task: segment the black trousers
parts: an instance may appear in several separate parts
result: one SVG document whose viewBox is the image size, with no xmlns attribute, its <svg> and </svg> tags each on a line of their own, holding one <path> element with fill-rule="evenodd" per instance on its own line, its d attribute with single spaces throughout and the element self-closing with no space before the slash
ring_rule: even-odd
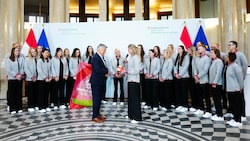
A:
<svg viewBox="0 0 250 141">
<path fill-rule="evenodd" d="M 114 97 L 113 101 L 116 102 L 117 102 L 118 96 L 118 82 L 120 85 L 120 102 L 124 102 L 124 94 L 123 81 L 123 77 L 121 78 L 113 78 L 114 84 Z"/>
<path fill-rule="evenodd" d="M 103 93 L 105 93 L 106 87 L 106 85 L 101 86 L 97 86 L 93 84 L 91 84 L 92 94 L 93 104 L 92 109 L 93 107 L 93 113 L 92 118 L 96 118 L 96 117 L 100 116 L 100 112 L 101 100 L 103 100 Z"/>
<path fill-rule="evenodd" d="M 152 87 L 150 79 L 145 79 L 145 99 L 146 105 L 151 106 L 152 105 L 151 101 L 152 101 L 150 97 L 150 93 L 151 89 L 150 87 Z"/>
<path fill-rule="evenodd" d="M 27 92 L 28 102 L 28 108 L 33 108 L 38 106 L 38 102 L 37 87 L 38 89 L 37 84 L 37 82 L 29 81 L 27 81 L 26 94 Z"/>
<path fill-rule="evenodd" d="M 226 90 L 223 89 L 222 92 L 222 100 L 223 108 L 227 110 L 228 111 L 229 110 L 228 103 L 228 98 Z"/>
<path fill-rule="evenodd" d="M 188 107 L 188 85 L 189 81 L 188 78 L 184 78 L 180 79 L 175 79 L 175 95 L 177 107 L 178 106 Z"/>
<path fill-rule="evenodd" d="M 39 80 L 37 81 L 38 89 L 38 100 L 39 98 L 38 103 L 38 105 L 40 110 L 43 109 L 47 108 L 48 106 L 48 99 L 50 88 L 50 82 L 46 82 L 43 80 Z"/>
<path fill-rule="evenodd" d="M 151 106 L 152 108 L 160 106 L 159 105 L 159 80 L 157 79 L 150 79 L 150 100 Z"/>
<path fill-rule="evenodd" d="M 244 91 L 241 93 L 242 101 L 242 111 L 241 112 L 242 116 L 244 116 L 245 118 L 246 114 L 245 109 L 245 104 Z"/>
<path fill-rule="evenodd" d="M 198 100 L 197 96 L 199 91 L 199 84 L 195 83 L 195 79 L 192 77 L 193 78 L 189 78 L 189 92 L 191 100 L 191 107 L 198 108 Z"/>
<path fill-rule="evenodd" d="M 65 80 L 61 78 L 60 77 L 59 81 L 57 81 L 53 80 L 53 93 L 51 94 L 51 98 L 52 98 L 51 102 L 54 103 L 55 106 L 64 105 L 66 100 L 65 100 L 66 98 L 64 94 L 65 90 L 64 92 L 65 88 L 64 90 L 65 86 Z"/>
<path fill-rule="evenodd" d="M 228 92 L 229 105 L 230 104 L 232 108 L 232 114 L 234 115 L 233 119 L 237 122 L 241 122 L 242 108 L 242 96 L 240 92 L 239 91 L 237 92 Z"/>
<path fill-rule="evenodd" d="M 10 108 L 10 112 L 14 111 L 18 112 L 18 110 L 22 110 L 22 92 L 23 80 L 8 80 L 8 93 L 9 97 L 8 100 Z"/>
<path fill-rule="evenodd" d="M 140 92 L 141 100 L 142 102 L 146 102 L 146 98 L 145 85 L 145 76 L 142 72 L 142 74 L 140 74 Z"/>
<path fill-rule="evenodd" d="M 65 103 L 70 103 L 70 100 L 74 86 L 75 82 L 75 78 L 74 80 L 73 77 L 68 77 L 68 79 L 66 81 L 66 97 L 65 101 L 66 99 Z"/>
<path fill-rule="evenodd" d="M 165 80 L 164 82 L 160 82 L 160 95 L 159 100 L 160 98 L 160 104 L 161 106 L 169 109 L 170 107 L 171 109 L 171 104 L 172 104 L 174 100 L 173 85 L 173 80 Z"/>
<path fill-rule="evenodd" d="M 128 117 L 133 120 L 140 121 L 142 120 L 141 108 L 140 101 L 140 83 L 130 82 L 128 82 Z"/>
<path fill-rule="evenodd" d="M 209 84 L 207 83 L 205 84 L 200 84 L 200 89 L 201 93 L 197 95 L 200 95 L 199 99 L 200 103 L 199 101 L 199 107 L 201 107 L 201 109 L 207 111 L 205 112 L 210 112 L 211 114 L 211 103 L 209 89 Z M 204 104 L 203 100 L 204 98 L 205 102 Z"/>
<path fill-rule="evenodd" d="M 214 103 L 216 111 L 216 114 L 221 117 L 223 116 L 222 109 L 221 97 L 222 89 L 222 85 L 216 85 L 216 88 L 213 88 L 211 85 L 211 91 L 213 98 Z"/>
</svg>

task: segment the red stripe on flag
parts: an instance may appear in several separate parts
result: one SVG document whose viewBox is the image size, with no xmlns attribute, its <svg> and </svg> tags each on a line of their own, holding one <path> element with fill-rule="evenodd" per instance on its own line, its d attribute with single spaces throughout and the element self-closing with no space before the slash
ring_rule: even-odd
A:
<svg viewBox="0 0 250 141">
<path fill-rule="evenodd" d="M 186 26 L 186 24 L 183 29 L 182 33 L 180 37 L 180 39 L 183 43 L 186 49 L 188 49 L 191 45 L 192 47 L 192 44 L 190 36 Z"/>
</svg>

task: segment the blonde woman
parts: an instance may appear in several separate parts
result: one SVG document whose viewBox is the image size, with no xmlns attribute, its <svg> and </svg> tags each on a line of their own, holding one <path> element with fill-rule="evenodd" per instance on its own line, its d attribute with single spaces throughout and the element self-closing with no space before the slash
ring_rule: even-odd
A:
<svg viewBox="0 0 250 141">
<path fill-rule="evenodd" d="M 38 106 L 38 98 L 36 94 L 35 94 L 37 90 L 37 82 L 36 84 L 37 78 L 37 53 L 36 49 L 32 48 L 30 48 L 28 53 L 28 57 L 25 58 L 25 62 L 24 69 L 26 76 L 27 85 L 26 90 L 28 98 L 28 111 L 30 112 L 34 112 L 36 107 Z"/>
<path fill-rule="evenodd" d="M 128 51 L 129 55 L 127 59 L 128 66 L 127 67 L 126 73 L 127 73 L 128 91 L 128 118 L 131 119 L 131 123 L 137 123 L 142 120 L 141 110 L 140 99 L 140 58 L 139 54 L 138 49 L 134 44 L 130 44 L 129 46 L 128 44 Z"/>
<path fill-rule="evenodd" d="M 165 50 L 163 52 L 163 58 L 161 62 L 161 70 L 159 74 L 160 88 L 160 92 L 161 92 L 159 96 L 160 96 L 160 104 L 162 108 L 162 110 L 166 110 L 171 108 L 171 105 L 174 98 L 173 91 L 173 75 L 172 70 L 173 72 L 174 63 L 172 59 L 171 60 L 172 52 L 167 52 L 169 51 Z"/>
</svg>

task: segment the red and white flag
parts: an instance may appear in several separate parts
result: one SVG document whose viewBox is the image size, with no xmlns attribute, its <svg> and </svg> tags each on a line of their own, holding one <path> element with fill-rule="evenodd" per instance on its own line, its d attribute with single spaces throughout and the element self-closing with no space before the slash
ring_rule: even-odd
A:
<svg viewBox="0 0 250 141">
<path fill-rule="evenodd" d="M 29 48 L 35 48 L 36 50 L 37 46 L 37 43 L 34 33 L 33 29 L 30 29 L 30 30 L 27 37 L 25 42 L 22 48 L 21 53 L 25 55 L 23 56 L 27 56 L 28 54 Z"/>
</svg>

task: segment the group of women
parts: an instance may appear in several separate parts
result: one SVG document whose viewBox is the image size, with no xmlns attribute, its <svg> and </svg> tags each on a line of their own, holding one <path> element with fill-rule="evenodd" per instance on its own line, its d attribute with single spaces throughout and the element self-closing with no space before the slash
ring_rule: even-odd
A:
<svg viewBox="0 0 250 141">
<path fill-rule="evenodd" d="M 110 61 L 110 69 L 115 80 L 115 95 L 114 106 L 117 101 L 117 83 L 122 81 L 125 75 L 128 83 L 128 118 L 132 119 L 135 124 L 142 119 L 140 105 L 140 101 L 145 108 L 151 108 L 155 111 L 159 109 L 166 110 L 175 107 L 177 112 L 185 112 L 189 111 L 206 118 L 210 118 L 215 121 L 223 121 L 223 107 L 233 114 L 233 119 L 227 122 L 229 125 L 237 127 L 242 125 L 241 121 L 245 119 L 245 110 L 243 88 L 243 82 L 246 75 L 246 70 L 248 65 L 246 58 L 242 52 L 238 51 L 238 46 L 236 41 L 230 41 L 228 44 L 229 53 L 225 54 L 219 50 L 218 44 L 214 44 L 208 53 L 206 46 L 199 42 L 196 47 L 192 46 L 187 49 L 181 45 L 177 47 L 177 53 L 174 52 L 174 47 L 171 43 L 161 54 L 160 47 L 156 46 L 152 49 L 148 50 L 148 55 L 146 55 L 142 44 L 136 46 L 133 44 L 128 45 L 128 56 L 121 58 L 119 49 L 115 49 L 116 58 Z M 12 48 L 10 56 L 6 57 L 5 67 L 8 79 L 8 102 L 10 113 L 22 112 L 22 80 L 26 78 L 27 86 L 26 90 L 28 98 L 28 111 L 32 112 L 37 108 L 40 112 L 44 112 L 59 108 L 65 108 L 69 102 L 70 95 L 71 95 L 79 62 L 83 60 L 90 64 L 94 52 L 92 47 L 88 45 L 84 59 L 82 59 L 80 49 L 75 48 L 70 58 L 68 49 L 57 48 L 55 54 L 52 58 L 48 49 L 36 49 L 30 48 L 28 57 L 23 57 L 20 53 L 20 45 L 15 43 Z M 216 112 L 213 116 L 211 108 L 212 103 L 210 99 L 211 95 Z M 117 68 L 121 65 L 125 67 L 123 72 L 119 72 Z M 122 88 L 121 101 L 123 105 L 124 99 L 124 93 Z"/>
<path fill-rule="evenodd" d="M 55 54 L 53 57 L 50 53 L 50 50 L 46 48 L 42 50 L 41 46 L 36 49 L 32 48 L 29 49 L 28 56 L 26 57 L 20 53 L 20 43 L 14 43 L 12 47 L 10 55 L 7 55 L 5 59 L 5 66 L 8 82 L 7 99 L 8 109 L 11 114 L 19 113 L 23 111 L 22 101 L 23 91 L 23 82 L 26 82 L 25 88 L 25 92 L 28 98 L 28 111 L 31 112 L 37 111 L 42 112 L 51 111 L 51 109 L 66 108 L 69 104 L 70 99 L 76 77 L 79 62 L 85 61 L 86 63 L 90 63 L 91 59 L 94 54 L 94 49 L 90 46 L 88 46 L 83 58 L 82 59 L 80 49 L 76 48 L 73 51 L 72 55 L 69 54 L 69 49 L 56 48 Z"/>
</svg>

